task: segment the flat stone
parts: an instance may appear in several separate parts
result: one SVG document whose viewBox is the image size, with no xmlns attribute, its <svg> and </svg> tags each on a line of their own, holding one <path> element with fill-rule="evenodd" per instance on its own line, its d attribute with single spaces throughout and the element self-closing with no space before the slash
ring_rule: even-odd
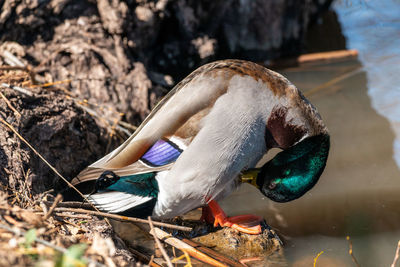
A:
<svg viewBox="0 0 400 267">
<path fill-rule="evenodd" d="M 242 233 L 234 229 L 225 227 L 214 232 L 213 232 L 193 238 L 192 240 L 201 244 L 207 247 L 213 248 L 214 250 L 237 260 L 244 258 L 255 257 L 266 257 L 266 256 L 282 249 L 282 243 L 275 231 L 273 230 L 264 222 L 262 234 L 254 235 Z"/>
</svg>

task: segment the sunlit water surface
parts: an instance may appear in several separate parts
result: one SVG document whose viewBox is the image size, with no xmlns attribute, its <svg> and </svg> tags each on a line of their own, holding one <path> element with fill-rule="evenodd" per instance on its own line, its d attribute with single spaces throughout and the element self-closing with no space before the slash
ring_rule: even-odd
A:
<svg viewBox="0 0 400 267">
<path fill-rule="evenodd" d="M 336 3 L 334 7 L 339 16 L 349 49 L 359 49 L 359 59 L 327 65 L 307 66 L 280 71 L 300 89 L 318 109 L 329 128 L 331 136 L 331 150 L 326 169 L 317 185 L 303 197 L 290 203 L 272 203 L 251 186 L 244 186 L 229 198 L 223 201 L 222 205 L 229 215 L 248 213 L 255 213 L 264 216 L 269 224 L 279 231 L 285 242 L 285 255 L 290 266 L 313 266 L 313 260 L 319 252 L 323 251 L 317 262 L 317 266 L 354 266 L 348 252 L 349 246 L 345 236 L 351 236 L 354 254 L 361 266 L 390 266 L 393 260 L 397 243 L 400 239 L 400 60 L 400 1 L 342 1 Z M 338 77 L 348 77 L 331 84 L 324 84 Z"/>
</svg>

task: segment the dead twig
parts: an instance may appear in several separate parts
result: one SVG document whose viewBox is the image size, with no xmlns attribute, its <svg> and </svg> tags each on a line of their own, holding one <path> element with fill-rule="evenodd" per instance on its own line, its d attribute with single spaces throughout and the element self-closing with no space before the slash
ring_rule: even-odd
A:
<svg viewBox="0 0 400 267">
<path fill-rule="evenodd" d="M 398 243 L 394 259 L 392 264 L 391 267 L 395 267 L 397 262 L 399 258 L 400 250 L 400 241 L 398 241 Z"/>
<path fill-rule="evenodd" d="M 330 51 L 314 53 L 304 54 L 294 58 L 282 59 L 275 60 L 268 64 L 268 67 L 273 68 L 281 68 L 286 67 L 303 65 L 320 64 L 324 62 L 336 62 L 348 59 L 355 58 L 359 55 L 357 50 L 336 50 L 334 51 Z"/>
<path fill-rule="evenodd" d="M 151 266 L 152 266 L 154 258 L 154 254 L 153 256 L 152 254 L 149 262 L 148 265 Z"/>
<path fill-rule="evenodd" d="M 0 71 L 11 71 L 18 70 L 27 71 L 26 67 L 16 66 L 0 66 Z"/>
<path fill-rule="evenodd" d="M 364 69 L 361 67 L 359 67 L 347 73 L 345 73 L 333 79 L 318 86 L 311 89 L 304 93 L 305 96 L 308 97 L 326 88 L 338 83 L 355 75 L 361 72 Z"/>
<path fill-rule="evenodd" d="M 116 214 L 112 214 L 101 212 L 76 208 L 67 208 L 59 207 L 54 209 L 57 212 L 73 212 L 87 214 L 104 217 L 110 218 L 122 221 L 126 221 L 136 223 L 143 223 L 148 224 L 148 221 L 144 219 L 130 217 L 118 215 Z M 162 227 L 184 231 L 192 231 L 191 227 L 180 226 L 176 225 L 154 221 L 153 220 L 153 224 Z"/>
<path fill-rule="evenodd" d="M 58 203 L 57 207 L 74 208 L 90 209 L 94 209 L 93 208 L 91 204 L 77 201 L 73 201 L 69 202 L 70 201 L 66 202 L 62 202 Z M 44 201 L 42 202 L 49 206 L 53 205 L 54 202 L 48 201 Z"/>
<path fill-rule="evenodd" d="M 352 258 L 353 261 L 357 267 L 360 267 L 360 265 L 355 257 L 353 253 L 353 248 L 352 243 L 349 236 L 346 237 L 346 238 L 349 243 L 349 253 Z"/>
<path fill-rule="evenodd" d="M 1 87 L 11 89 L 23 94 L 27 95 L 31 97 L 33 96 L 33 93 L 28 90 L 25 88 L 24 88 L 17 86 L 12 85 L 5 83 L 1 83 L 0 85 Z"/>
<path fill-rule="evenodd" d="M 165 259 L 168 266 L 169 267 L 173 267 L 172 263 L 169 257 L 160 241 L 157 236 L 153 234 L 154 239 L 164 258 Z M 153 232 L 154 231 L 154 227 L 150 215 L 148 218 L 148 222 L 151 230 L 149 231 Z"/>
<path fill-rule="evenodd" d="M 139 260 L 137 261 L 144 262 L 148 262 L 148 265 L 152 267 L 160 267 L 162 266 L 155 262 L 154 261 L 154 255 L 153 255 L 150 257 L 144 254 L 143 253 L 136 250 L 131 247 L 128 247 L 128 250 Z"/>
<path fill-rule="evenodd" d="M 44 215 L 43 219 L 44 221 L 48 219 L 51 215 L 54 210 L 59 202 L 61 202 L 63 198 L 61 194 L 57 194 L 56 198 L 55 198 L 53 203 L 48 212 Z"/>
<path fill-rule="evenodd" d="M 88 215 L 80 214 L 75 214 L 59 213 L 55 213 L 56 216 L 63 217 L 74 218 L 79 219 L 83 219 L 88 220 L 92 219 L 92 217 Z"/>
<path fill-rule="evenodd" d="M 338 60 L 341 60 L 351 58 L 356 58 L 358 55 L 358 51 L 353 49 L 349 50 L 341 50 L 322 52 L 305 54 L 301 55 L 297 58 L 297 62 L 300 64 L 308 63 L 331 62 Z"/>
<path fill-rule="evenodd" d="M 119 125 L 126 127 L 124 128 L 128 128 L 134 131 L 138 128 L 138 127 L 131 124 L 123 121 L 119 121 L 118 124 L 121 124 Z"/>
<path fill-rule="evenodd" d="M 21 114 L 13 107 L 11 103 L 1 91 L 0 94 L 0 95 L 6 103 L 9 108 L 15 113 L 17 117 L 21 117 Z"/>
<path fill-rule="evenodd" d="M 251 257 L 253 258 L 248 258 L 240 259 L 239 262 L 244 266 L 249 266 L 246 263 L 257 261 L 260 261 L 264 258 L 260 257 Z"/>
<path fill-rule="evenodd" d="M 65 223 L 66 224 L 67 224 L 71 225 L 80 230 L 83 232 L 87 232 L 82 230 L 84 229 L 80 228 L 82 227 L 72 222 L 65 219 L 60 219 L 59 221 L 64 223 L 64 224 L 60 226 L 62 227 L 66 227 Z"/>
<path fill-rule="evenodd" d="M 241 261 L 238 262 L 231 259 L 227 257 L 222 254 L 215 251 L 196 242 L 195 241 L 184 238 L 182 241 L 192 247 L 206 254 L 211 256 L 216 259 L 228 265 L 228 266 L 237 267 L 242 267 L 241 262 Z M 253 258 L 249 259 L 242 259 L 247 262 L 252 259 L 258 260 L 258 258 Z"/>
<path fill-rule="evenodd" d="M 31 85 L 30 88 L 36 88 L 38 87 L 43 88 L 52 86 L 60 84 L 69 83 L 72 81 L 69 79 L 65 80 L 58 81 L 46 83 L 41 84 Z"/>
<path fill-rule="evenodd" d="M 55 212 L 54 215 L 60 217 L 66 217 L 71 218 L 84 219 L 88 220 L 92 219 L 92 217 L 88 215 L 80 214 L 75 214 L 63 213 L 59 213 Z M 44 212 L 38 211 L 34 213 L 38 214 L 44 214 Z"/>
<path fill-rule="evenodd" d="M 17 66 L 21 68 L 25 68 L 25 64 L 23 62 L 10 52 L 8 51 L 4 51 L 2 55 L 3 57 L 5 62 L 9 65 L 15 67 L 13 66 Z"/>
<path fill-rule="evenodd" d="M 26 223 L 20 222 L 16 220 L 9 215 L 3 215 L 3 217 L 8 223 L 13 225 L 19 228 L 23 228 L 26 227 Z"/>
<path fill-rule="evenodd" d="M 40 202 L 39 206 L 42 210 L 44 215 L 45 214 L 48 213 L 48 207 L 42 202 Z"/>
<path fill-rule="evenodd" d="M 37 237 L 35 237 L 35 242 L 39 243 L 58 251 L 62 253 L 66 253 L 67 251 L 67 249 L 62 247 L 57 246 L 49 242 L 44 240 Z M 18 236 L 24 236 L 26 232 L 22 230 L 18 229 L 14 229 L 6 225 L 2 224 L 0 224 L 0 228 L 12 233 Z M 95 265 L 96 266 L 102 267 L 106 267 L 105 265 L 93 260 L 86 257 L 81 257 L 85 260 Z"/>
<path fill-rule="evenodd" d="M 115 130 L 118 125 L 119 118 L 115 118 L 117 119 L 114 119 L 114 121 L 111 125 L 111 132 L 109 134 L 108 142 L 106 148 L 107 154 L 110 150 L 110 148 L 112 141 L 112 139 L 114 135 L 116 132 Z"/>
<path fill-rule="evenodd" d="M 156 227 L 155 227 L 153 231 L 149 232 L 153 235 L 156 235 L 159 239 L 172 246 L 184 252 L 186 252 L 191 256 L 201 261 L 216 267 L 225 267 L 229 266 L 229 265 L 222 263 L 217 260 L 198 250 L 184 242 L 178 239 L 173 237 L 168 233 Z"/>
</svg>

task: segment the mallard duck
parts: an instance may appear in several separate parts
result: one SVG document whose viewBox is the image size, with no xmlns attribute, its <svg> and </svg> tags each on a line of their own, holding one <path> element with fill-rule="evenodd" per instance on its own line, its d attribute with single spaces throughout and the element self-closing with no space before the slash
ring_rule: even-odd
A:
<svg viewBox="0 0 400 267">
<path fill-rule="evenodd" d="M 281 75 L 255 63 L 239 60 L 223 60 L 207 64 L 194 71 L 172 89 L 160 102 L 132 135 L 119 147 L 84 170 L 71 182 L 75 185 L 94 181 L 94 190 L 87 198 L 102 211 L 138 217 L 171 218 L 185 213 L 198 207 L 205 207 L 203 217 L 216 225 L 232 227 L 246 233 L 255 234 L 260 233 L 261 229 L 260 225 L 246 226 L 246 222 L 263 220 L 259 216 L 251 215 L 227 217 L 216 201 L 227 196 L 243 182 L 248 182 L 259 188 L 262 193 L 274 201 L 283 202 L 292 200 L 301 196 L 315 185 L 325 167 L 329 148 L 329 134 L 319 114 L 295 86 Z M 271 148 L 279 148 L 283 150 L 260 169 L 254 169 L 257 163 Z"/>
</svg>

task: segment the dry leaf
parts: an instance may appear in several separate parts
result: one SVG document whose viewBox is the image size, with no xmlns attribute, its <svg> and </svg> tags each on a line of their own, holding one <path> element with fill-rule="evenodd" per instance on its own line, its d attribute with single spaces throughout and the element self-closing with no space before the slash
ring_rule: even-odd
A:
<svg viewBox="0 0 400 267">
<path fill-rule="evenodd" d="M 39 227 L 43 225 L 43 221 L 42 216 L 31 211 L 25 210 L 21 210 L 18 214 L 21 219 L 26 222 L 36 227 Z"/>
</svg>

